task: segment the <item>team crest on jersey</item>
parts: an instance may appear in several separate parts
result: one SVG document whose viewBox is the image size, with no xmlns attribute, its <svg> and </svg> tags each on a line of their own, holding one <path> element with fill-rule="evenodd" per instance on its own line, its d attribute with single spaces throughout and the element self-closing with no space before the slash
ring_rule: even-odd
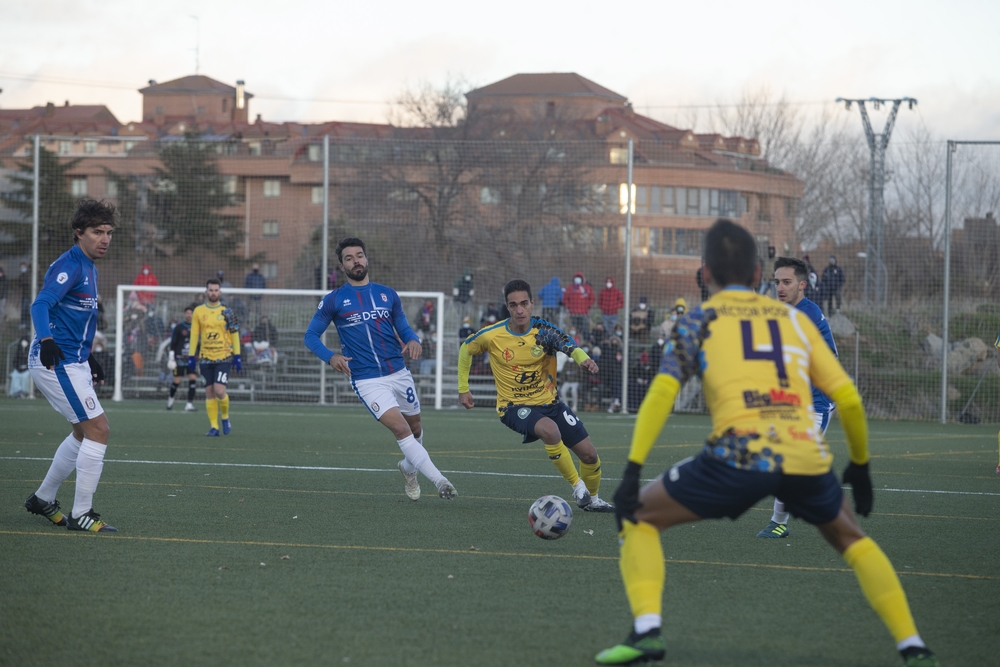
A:
<svg viewBox="0 0 1000 667">
<path fill-rule="evenodd" d="M 527 418 L 530 414 L 531 410 L 527 407 L 523 407 L 518 410 L 517 415 L 519 419 L 523 419 Z"/>
<path fill-rule="evenodd" d="M 372 411 L 377 413 L 379 411 L 379 407 L 377 403 L 372 403 Z"/>
<path fill-rule="evenodd" d="M 543 348 L 539 345 L 535 345 L 531 348 L 530 352 L 532 356 L 537 358 L 543 356 L 544 352 Z"/>
<path fill-rule="evenodd" d="M 93 398 L 88 396 L 84 401 L 87 408 L 92 411 L 96 408 L 96 404 Z"/>
<path fill-rule="evenodd" d="M 502 353 L 503 359 L 509 363 L 514 357 L 513 351 L 508 348 L 505 348 Z"/>
<path fill-rule="evenodd" d="M 66 272 L 62 272 L 57 275 L 56 281 L 60 284 L 66 283 L 68 279 L 68 275 Z"/>
<path fill-rule="evenodd" d="M 381 293 L 383 294 L 380 294 L 382 301 L 387 303 L 388 301 L 387 295 L 385 293 Z"/>
<path fill-rule="evenodd" d="M 323 308 L 324 302 L 325 301 L 321 300 L 318 305 L 318 310 L 320 310 Z"/>
</svg>

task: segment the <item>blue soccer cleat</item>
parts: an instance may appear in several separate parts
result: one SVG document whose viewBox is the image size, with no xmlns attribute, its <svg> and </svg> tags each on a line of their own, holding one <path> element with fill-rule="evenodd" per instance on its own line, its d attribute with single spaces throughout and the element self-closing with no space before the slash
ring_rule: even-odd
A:
<svg viewBox="0 0 1000 667">
<path fill-rule="evenodd" d="M 229 435 L 231 431 L 231 423 L 229 419 L 221 419 L 222 430 L 223 435 Z"/>
<path fill-rule="evenodd" d="M 215 437 L 220 436 L 220 432 L 218 429 L 214 427 L 210 429 L 206 435 L 211 437 Z"/>
</svg>

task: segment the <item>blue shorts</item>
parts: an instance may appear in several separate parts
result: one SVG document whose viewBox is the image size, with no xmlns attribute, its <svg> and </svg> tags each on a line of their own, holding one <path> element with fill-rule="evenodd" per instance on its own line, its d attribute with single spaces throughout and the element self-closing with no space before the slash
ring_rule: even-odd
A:
<svg viewBox="0 0 1000 667">
<path fill-rule="evenodd" d="M 581 421 L 567 405 L 561 402 L 557 402 L 549 405 L 512 405 L 507 407 L 500 421 L 509 428 L 523 435 L 523 442 L 528 443 L 540 439 L 534 433 L 534 427 L 537 422 L 544 417 L 552 419 L 557 425 L 563 442 L 567 447 L 571 448 L 588 438 L 589 434 L 583 425 Z"/>
<path fill-rule="evenodd" d="M 834 520 L 840 512 L 844 491 L 832 470 L 820 475 L 794 475 L 738 469 L 703 453 L 677 463 L 662 476 L 663 483 L 670 496 L 702 518 L 721 518 L 726 516 L 735 519 L 768 495 L 780 497 L 791 514 L 815 525 L 827 523 Z"/>
<path fill-rule="evenodd" d="M 217 362 L 206 362 L 202 361 L 200 364 L 200 372 L 206 383 L 206 385 L 217 384 L 227 385 L 231 365 L 231 361 Z"/>
</svg>

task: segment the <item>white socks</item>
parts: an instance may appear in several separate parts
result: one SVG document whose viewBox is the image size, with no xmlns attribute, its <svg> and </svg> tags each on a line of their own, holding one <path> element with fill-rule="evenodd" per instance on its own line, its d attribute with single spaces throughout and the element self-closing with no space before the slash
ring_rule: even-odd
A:
<svg viewBox="0 0 1000 667">
<path fill-rule="evenodd" d="M 410 435 L 403 439 L 397 441 L 399 448 L 403 452 L 405 459 L 403 467 L 410 472 L 418 470 L 433 483 L 436 485 L 445 478 L 432 462 L 428 453 L 421 444 L 414 436 Z"/>
<path fill-rule="evenodd" d="M 660 628 L 662 622 L 660 614 L 650 613 L 638 616 L 634 620 L 634 629 L 637 634 L 643 634 L 655 628 Z"/>
<path fill-rule="evenodd" d="M 66 480 L 76 467 L 78 454 L 81 447 L 81 442 L 77 440 L 71 432 L 58 447 L 46 476 L 35 494 L 40 499 L 47 502 L 52 502 L 56 500 L 58 490 L 62 482 Z"/>
<path fill-rule="evenodd" d="M 897 643 L 897 650 L 902 651 L 910 647 L 926 648 L 926 646 L 919 634 L 915 634 L 905 638 Z"/>
<path fill-rule="evenodd" d="M 79 449 L 76 464 L 77 475 L 75 500 L 72 514 L 73 518 L 78 518 L 92 509 L 92 500 L 101 476 L 106 446 L 95 441 L 85 438 Z"/>
<path fill-rule="evenodd" d="M 780 524 L 787 525 L 789 521 L 789 514 L 786 510 L 784 503 L 776 498 L 775 497 L 772 521 Z"/>
</svg>

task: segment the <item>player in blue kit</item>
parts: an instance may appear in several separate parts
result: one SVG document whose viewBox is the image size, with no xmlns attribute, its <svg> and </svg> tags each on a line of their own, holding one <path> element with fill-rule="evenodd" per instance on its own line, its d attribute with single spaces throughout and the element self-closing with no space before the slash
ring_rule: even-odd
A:
<svg viewBox="0 0 1000 667">
<path fill-rule="evenodd" d="M 777 299 L 788 304 L 804 314 L 814 323 L 828 346 L 835 356 L 839 356 L 829 324 L 818 304 L 804 297 L 809 272 L 806 264 L 797 258 L 779 257 L 774 264 L 774 277 L 777 289 Z M 789 513 L 781 500 L 775 497 L 772 518 L 768 525 L 757 534 L 757 538 L 769 538 L 774 539 L 787 538 L 790 534 L 788 527 Z M 821 434 L 825 434 L 835 406 L 831 400 L 818 387 L 812 386 L 813 416 L 816 430 Z"/>
<path fill-rule="evenodd" d="M 423 432 L 420 416 L 420 406 L 412 376 L 404 364 L 403 349 L 413 360 L 421 357 L 420 341 L 408 324 L 398 295 L 392 288 L 370 282 L 365 244 L 360 238 L 350 237 L 341 240 L 336 249 L 340 267 L 348 282 L 324 297 L 305 334 L 305 346 L 334 369 L 348 376 L 357 395 L 375 418 L 392 432 L 404 456 L 397 466 L 405 480 L 405 494 L 413 501 L 420 499 L 418 471 L 434 483 L 441 498 L 451 499 L 457 495 L 455 488 L 437 469 L 423 445 Z M 341 341 L 343 353 L 334 353 L 323 344 L 321 337 L 333 322 Z"/>
<path fill-rule="evenodd" d="M 90 354 L 98 319 L 98 277 L 95 262 L 106 254 L 118 220 L 114 204 L 82 199 L 70 222 L 76 244 L 48 267 L 43 285 L 31 307 L 31 314 L 35 335 L 29 354 L 29 372 L 35 384 L 53 407 L 72 424 L 72 432 L 58 447 L 46 476 L 37 491 L 25 501 L 26 509 L 70 530 L 96 532 L 118 532 L 93 510 L 92 503 L 100 478 L 109 435 L 109 424 L 94 389 L 94 384 L 104 383 L 104 370 Z M 60 486 L 76 470 L 75 501 L 70 517 L 63 516 L 56 496 Z"/>
</svg>

